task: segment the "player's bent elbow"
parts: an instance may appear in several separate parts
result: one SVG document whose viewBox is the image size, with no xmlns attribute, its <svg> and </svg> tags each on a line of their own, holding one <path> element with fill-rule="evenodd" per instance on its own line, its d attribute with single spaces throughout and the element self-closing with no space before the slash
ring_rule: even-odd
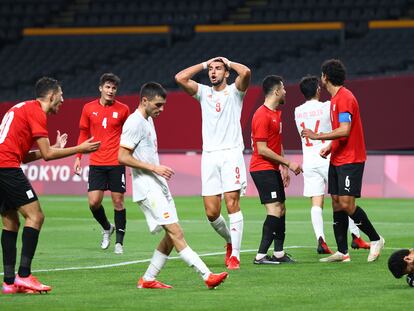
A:
<svg viewBox="0 0 414 311">
<path fill-rule="evenodd" d="M 251 77 L 251 70 L 247 67 L 246 67 L 242 74 L 244 77 L 249 78 Z"/>
<path fill-rule="evenodd" d="M 178 72 L 175 76 L 175 79 L 176 83 L 181 85 L 183 82 L 183 78 L 181 74 L 179 73 Z"/>
</svg>

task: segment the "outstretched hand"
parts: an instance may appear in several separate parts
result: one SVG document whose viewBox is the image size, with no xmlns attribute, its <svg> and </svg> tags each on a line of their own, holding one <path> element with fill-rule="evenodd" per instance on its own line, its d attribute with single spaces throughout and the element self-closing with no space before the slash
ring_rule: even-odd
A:
<svg viewBox="0 0 414 311">
<path fill-rule="evenodd" d="M 57 132 L 56 143 L 52 146 L 55 148 L 64 148 L 67 142 L 68 135 L 67 133 L 61 134 L 59 130 L 57 130 Z"/>
<path fill-rule="evenodd" d="M 100 141 L 94 142 L 92 142 L 94 138 L 95 137 L 91 137 L 83 142 L 83 143 L 79 145 L 80 149 L 80 153 L 88 153 L 93 152 L 99 149 L 101 143 Z"/>
</svg>

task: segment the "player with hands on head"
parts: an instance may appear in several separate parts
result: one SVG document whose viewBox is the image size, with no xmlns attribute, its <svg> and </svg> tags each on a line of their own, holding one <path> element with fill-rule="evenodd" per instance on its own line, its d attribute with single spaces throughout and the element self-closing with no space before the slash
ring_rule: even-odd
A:
<svg viewBox="0 0 414 311">
<path fill-rule="evenodd" d="M 247 185 L 245 164 L 243 154 L 244 147 L 240 121 L 243 99 L 250 82 L 251 73 L 249 68 L 242 64 L 231 61 L 224 57 L 218 56 L 187 68 L 176 74 L 175 79 L 178 85 L 188 94 L 193 97 L 200 103 L 202 114 L 202 132 L 203 148 L 201 164 L 202 194 L 206 215 L 212 227 L 226 242 L 226 249 L 225 263 L 229 270 L 240 269 L 240 251 L 244 224 L 243 215 L 240 209 L 240 196 L 245 194 Z M 203 70 L 207 70 L 211 86 L 204 85 L 192 80 L 193 76 Z M 223 198 L 225 202 L 230 222 L 230 228 L 228 227 L 224 218 L 221 214 L 221 203 Z M 230 70 L 234 71 L 237 75 L 234 83 L 228 85 L 227 80 L 230 75 Z"/>
</svg>

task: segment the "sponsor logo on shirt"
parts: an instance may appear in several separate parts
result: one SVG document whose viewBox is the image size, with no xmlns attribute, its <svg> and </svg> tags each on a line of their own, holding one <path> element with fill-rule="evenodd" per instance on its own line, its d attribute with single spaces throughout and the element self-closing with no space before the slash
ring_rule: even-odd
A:
<svg viewBox="0 0 414 311">
<path fill-rule="evenodd" d="M 92 112 L 93 115 L 98 116 L 98 112 Z"/>
</svg>

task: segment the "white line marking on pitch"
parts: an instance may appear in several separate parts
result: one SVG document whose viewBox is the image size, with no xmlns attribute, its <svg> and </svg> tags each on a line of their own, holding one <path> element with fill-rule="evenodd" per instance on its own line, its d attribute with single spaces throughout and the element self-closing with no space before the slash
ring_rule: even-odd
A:
<svg viewBox="0 0 414 311">
<path fill-rule="evenodd" d="M 134 264 L 150 262 L 151 259 L 143 259 L 141 260 L 129 261 L 120 263 L 101 265 L 96 266 L 74 267 L 59 268 L 34 270 L 31 272 L 51 272 L 62 271 L 79 270 L 98 269 L 102 269 L 123 266 L 130 265 Z M 225 252 L 216 252 L 212 253 L 201 254 L 198 256 L 203 257 L 221 255 L 225 254 Z M 314 246 L 289 246 L 284 249 L 291 249 L 310 248 L 314 248 Z M 257 252 L 257 249 L 248 249 L 244 250 L 239 251 L 245 253 Z M 180 259 L 180 256 L 173 256 L 168 258 L 171 260 Z M 401 248 L 384 248 L 391 250 L 397 250 Z M 0 275 L 4 275 L 4 273 L 0 273 Z"/>
</svg>

